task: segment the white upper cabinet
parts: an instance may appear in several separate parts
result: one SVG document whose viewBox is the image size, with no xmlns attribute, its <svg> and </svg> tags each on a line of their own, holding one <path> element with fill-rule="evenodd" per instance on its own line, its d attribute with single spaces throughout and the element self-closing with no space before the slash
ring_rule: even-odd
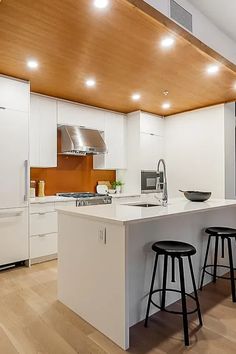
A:
<svg viewBox="0 0 236 354">
<path fill-rule="evenodd" d="M 126 119 L 125 115 L 91 107 L 62 101 L 58 101 L 58 125 L 72 125 L 81 126 L 92 129 L 96 129 L 100 131 L 104 139 L 107 146 L 108 152 L 107 154 L 94 156 L 94 169 L 109 169 L 113 170 L 118 169 L 126 169 Z"/>
<path fill-rule="evenodd" d="M 105 115 L 110 113 L 103 110 L 78 104 L 71 103 L 62 101 L 58 101 L 58 125 L 70 125 L 81 126 L 92 129 L 96 129 L 104 132 L 105 122 Z"/>
<path fill-rule="evenodd" d="M 153 134 L 153 135 L 146 133 L 141 133 L 140 138 L 140 148 L 141 166 L 141 170 L 156 170 L 159 159 L 163 158 L 164 150 L 164 138 Z"/>
<path fill-rule="evenodd" d="M 113 112 L 107 113 L 106 111 L 105 130 L 103 136 L 108 150 L 108 154 L 94 156 L 93 165 L 94 169 L 108 169 L 106 170 L 126 169 L 127 165 L 126 164 L 126 156 L 127 158 L 126 149 L 126 117 L 121 114 L 111 113 Z"/>
<path fill-rule="evenodd" d="M 164 158 L 164 119 L 148 113 L 141 112 L 140 117 L 140 148 L 141 166 L 141 170 L 156 170 L 158 161 L 160 158 Z"/>
<path fill-rule="evenodd" d="M 30 125 L 30 163 L 31 167 L 57 167 L 57 100 L 37 95 L 31 94 L 31 102 Z"/>
<path fill-rule="evenodd" d="M 26 82 L 19 81 L 4 77 L 5 76 L 0 76 L 0 107 L 15 110 L 27 112 L 29 111 L 29 92 L 30 88 L 28 83 Z"/>
<path fill-rule="evenodd" d="M 140 114 L 140 131 L 143 133 L 148 133 L 157 135 L 162 136 L 164 135 L 164 119 L 148 113 L 142 112 Z"/>
</svg>

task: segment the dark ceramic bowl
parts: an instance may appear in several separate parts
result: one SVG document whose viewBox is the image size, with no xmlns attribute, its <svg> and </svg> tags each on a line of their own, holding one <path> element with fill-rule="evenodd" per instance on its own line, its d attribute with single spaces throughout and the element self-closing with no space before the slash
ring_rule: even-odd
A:
<svg viewBox="0 0 236 354">
<path fill-rule="evenodd" d="M 180 190 L 180 192 L 182 192 L 186 198 L 187 199 L 193 202 L 203 202 L 208 200 L 211 196 L 211 192 L 207 192 L 193 191 L 184 191 Z"/>
</svg>

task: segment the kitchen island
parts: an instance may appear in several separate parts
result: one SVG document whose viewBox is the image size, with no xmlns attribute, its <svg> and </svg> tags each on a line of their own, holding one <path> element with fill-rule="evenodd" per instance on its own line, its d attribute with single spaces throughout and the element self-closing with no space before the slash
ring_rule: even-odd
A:
<svg viewBox="0 0 236 354">
<path fill-rule="evenodd" d="M 104 205 L 84 207 L 58 207 L 59 217 L 59 229 L 58 252 L 59 263 L 58 274 L 58 299 L 76 313 L 124 349 L 129 349 L 129 328 L 145 318 L 147 296 L 150 285 L 154 255 L 151 249 L 152 243 L 159 240 L 179 240 L 193 244 L 197 250 L 197 255 L 193 257 L 193 264 L 196 278 L 198 282 L 203 261 L 207 237 L 204 234 L 204 228 L 211 226 L 223 226 L 236 227 L 236 200 L 212 200 L 202 203 L 195 203 L 180 199 L 170 200 L 168 207 L 156 206 L 148 208 L 137 206 L 136 203 L 125 205 Z M 192 286 L 187 268 L 186 271 L 186 290 L 192 293 Z M 178 300 L 178 295 L 172 293 L 167 299 L 167 305 Z M 161 276 L 162 266 L 160 263 L 156 284 L 161 285 Z M 176 283 L 169 283 L 168 288 L 178 287 L 178 278 Z M 155 313 L 157 309 L 151 307 L 151 313 Z M 206 278 L 206 282 L 211 281 L 210 277 Z M 147 202 L 156 203 L 155 199 Z M 170 279 L 168 274 L 168 283 Z"/>
</svg>

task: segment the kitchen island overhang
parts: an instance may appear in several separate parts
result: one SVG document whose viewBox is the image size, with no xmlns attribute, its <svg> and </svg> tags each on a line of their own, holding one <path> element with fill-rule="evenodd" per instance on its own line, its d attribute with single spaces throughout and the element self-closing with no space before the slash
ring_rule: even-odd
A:
<svg viewBox="0 0 236 354">
<path fill-rule="evenodd" d="M 173 239 L 188 242 L 194 245 L 197 250 L 197 255 L 193 257 L 193 262 L 196 279 L 199 279 L 207 238 L 204 234 L 204 229 L 209 226 L 223 226 L 236 227 L 236 200 L 213 200 L 203 203 L 192 203 L 181 199 L 171 200 L 168 207 L 161 207 L 145 208 L 123 205 L 94 206 L 81 208 L 69 207 L 58 208 L 59 216 L 58 263 L 58 299 L 76 313 L 124 349 L 129 349 L 129 328 L 144 319 L 153 263 L 153 253 L 151 249 L 151 244 L 156 241 Z M 188 269 L 186 269 L 187 291 L 192 292 L 191 282 Z M 167 299 L 167 305 L 175 302 L 179 297 L 172 293 Z M 160 264 L 157 279 L 157 285 L 161 284 L 160 276 L 162 269 L 162 264 Z M 169 288 L 178 287 L 178 278 L 175 284 L 170 283 Z M 211 277 L 207 277 L 206 282 L 211 281 Z M 157 308 L 152 308 L 152 313 L 156 312 Z"/>
</svg>

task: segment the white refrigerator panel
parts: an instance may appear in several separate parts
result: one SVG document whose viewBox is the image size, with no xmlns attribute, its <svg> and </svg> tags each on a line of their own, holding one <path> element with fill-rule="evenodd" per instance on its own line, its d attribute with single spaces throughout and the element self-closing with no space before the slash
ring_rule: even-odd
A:
<svg viewBox="0 0 236 354">
<path fill-rule="evenodd" d="M 3 265 L 20 261 L 27 260 L 29 257 L 29 252 L 28 229 L 28 208 L 18 208 L 14 209 L 0 209 L 0 265 Z"/>
<path fill-rule="evenodd" d="M 29 185 L 28 178 L 29 174 L 28 167 L 28 113 L 24 112 L 7 109 L 0 109 L 0 209 L 5 208 L 14 208 L 27 206 L 27 202 Z"/>
</svg>

